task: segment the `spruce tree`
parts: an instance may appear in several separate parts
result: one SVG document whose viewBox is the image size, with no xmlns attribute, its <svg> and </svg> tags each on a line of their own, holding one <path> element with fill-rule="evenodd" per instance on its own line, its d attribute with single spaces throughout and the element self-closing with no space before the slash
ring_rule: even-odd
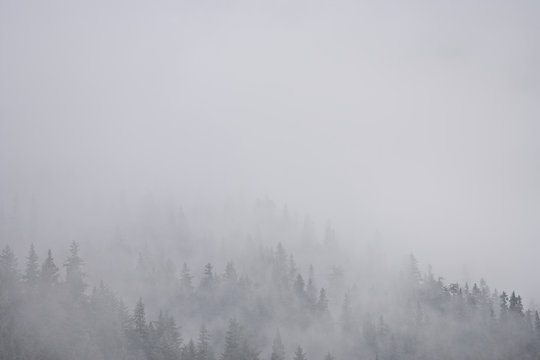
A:
<svg viewBox="0 0 540 360">
<path fill-rule="evenodd" d="M 200 329 L 198 338 L 196 351 L 197 353 L 197 360 L 214 360 L 214 355 L 210 346 L 210 337 L 207 329 L 203 323 Z"/>
<path fill-rule="evenodd" d="M 225 272 L 223 276 L 223 277 L 227 283 L 231 284 L 235 284 L 237 282 L 238 278 L 234 265 L 232 261 L 229 261 L 226 265 Z"/>
<path fill-rule="evenodd" d="M 340 321 L 341 319 L 342 330 L 345 334 L 349 334 L 353 331 L 352 312 L 350 301 L 349 294 L 345 294 L 342 306 L 341 317 Z"/>
<path fill-rule="evenodd" d="M 282 342 L 279 330 L 276 333 L 273 343 L 272 347 L 272 351 L 271 355 L 270 360 L 285 360 L 285 351 L 284 346 Z"/>
<path fill-rule="evenodd" d="M 506 321 L 508 310 L 508 295 L 503 291 L 500 296 L 499 298 L 500 300 L 500 320 L 502 321 Z"/>
<path fill-rule="evenodd" d="M 303 300 L 305 297 L 305 284 L 302 276 L 300 275 L 302 274 L 298 274 L 295 281 L 294 286 L 295 291 L 297 296 L 301 299 Z"/>
<path fill-rule="evenodd" d="M 335 357 L 329 352 L 328 352 L 324 359 L 325 360 L 335 360 Z"/>
<path fill-rule="evenodd" d="M 135 340 L 138 346 L 143 348 L 146 344 L 148 336 L 148 326 L 146 320 L 145 310 L 144 305 L 141 297 L 136 304 L 133 314 L 133 320 Z"/>
<path fill-rule="evenodd" d="M 182 268 L 181 275 L 181 284 L 180 282 L 182 293 L 185 295 L 189 295 L 193 293 L 193 287 L 192 280 L 193 278 L 188 267 L 186 263 L 184 263 Z"/>
<path fill-rule="evenodd" d="M 322 287 L 319 293 L 319 296 L 317 304 L 318 311 L 322 313 L 325 313 L 328 309 L 328 299 L 326 294 L 326 290 L 323 288 Z"/>
<path fill-rule="evenodd" d="M 156 348 L 159 359 L 168 360 L 177 360 L 180 356 L 180 347 L 182 342 L 179 330 L 173 317 L 172 316 L 164 315 L 160 312 L 158 320 L 156 323 Z"/>
<path fill-rule="evenodd" d="M 56 265 L 53 258 L 51 250 L 49 248 L 47 257 L 42 265 L 40 278 L 43 283 L 50 286 L 56 284 L 58 281 L 59 273 L 59 269 Z"/>
<path fill-rule="evenodd" d="M 294 354 L 294 360 L 307 360 L 307 357 L 301 346 L 298 346 Z"/>
<path fill-rule="evenodd" d="M 539 344 L 540 346 L 540 316 L 538 312 L 539 311 L 535 311 L 535 317 L 534 321 L 536 337 L 537 341 Z"/>
<path fill-rule="evenodd" d="M 235 319 L 231 319 L 225 336 L 225 347 L 223 352 L 221 356 L 221 360 L 239 360 L 242 358 L 241 353 L 241 342 L 242 338 L 241 333 L 241 327 Z"/>
<path fill-rule="evenodd" d="M 39 278 L 39 268 L 38 257 L 35 251 L 33 243 L 31 244 L 27 258 L 27 261 L 25 273 L 23 277 L 25 281 L 28 285 L 33 286 L 36 284 Z"/>
<path fill-rule="evenodd" d="M 204 275 L 201 281 L 200 286 L 201 289 L 208 292 L 209 291 L 213 290 L 214 286 L 214 280 L 213 267 L 211 263 L 207 263 L 204 268 Z"/>
<path fill-rule="evenodd" d="M 1 276 L 0 280 L 9 281 L 13 281 L 17 280 L 18 276 L 17 263 L 17 259 L 14 254 L 9 245 L 6 245 L 2 251 L 0 255 L 0 276 Z"/>
<path fill-rule="evenodd" d="M 79 255 L 79 247 L 77 242 L 73 241 L 70 246 L 70 255 L 64 264 L 64 266 L 66 269 L 66 283 L 68 288 L 73 296 L 77 297 L 81 296 L 84 292 L 87 286 L 84 280 L 85 275 L 82 270 L 82 267 L 84 263 L 82 259 Z"/>
<path fill-rule="evenodd" d="M 197 354 L 196 347 L 192 339 L 190 339 L 190 341 L 182 348 L 181 353 L 181 360 L 196 360 L 197 358 Z"/>
</svg>

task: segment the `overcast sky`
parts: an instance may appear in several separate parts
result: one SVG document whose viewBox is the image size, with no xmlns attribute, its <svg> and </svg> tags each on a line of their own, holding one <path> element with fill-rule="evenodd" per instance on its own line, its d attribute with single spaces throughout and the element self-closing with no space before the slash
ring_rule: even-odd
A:
<svg viewBox="0 0 540 360">
<path fill-rule="evenodd" d="M 14 1 L 0 1 L 0 197 L 5 212 L 14 194 L 38 197 L 42 211 L 74 214 L 97 198 L 120 193 L 140 194 L 150 191 L 175 194 L 181 203 L 218 203 L 226 199 L 254 200 L 266 196 L 324 222 L 330 218 L 348 247 L 379 232 L 385 245 L 399 253 L 412 252 L 450 280 L 461 280 L 465 267 L 472 278 L 485 276 L 494 287 L 517 287 L 525 295 L 540 297 L 540 63 L 540 1 L 368 2 L 340 0 L 334 1 Z"/>
</svg>

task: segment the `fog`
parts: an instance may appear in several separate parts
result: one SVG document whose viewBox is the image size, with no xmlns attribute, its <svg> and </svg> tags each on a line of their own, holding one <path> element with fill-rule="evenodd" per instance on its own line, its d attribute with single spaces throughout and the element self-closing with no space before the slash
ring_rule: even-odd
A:
<svg viewBox="0 0 540 360">
<path fill-rule="evenodd" d="M 537 280 L 540 240 L 540 3 L 533 1 L 414 2 L 308 1 L 75 1 L 20 2 L 0 1 L 0 246 L 13 248 L 21 264 L 30 244 L 34 243 L 42 261 L 48 248 L 56 249 L 61 264 L 72 240 L 79 241 L 92 287 L 103 276 L 98 259 L 116 235 L 138 239 L 129 256 L 148 248 L 167 253 L 167 245 L 129 230 L 150 212 L 158 225 L 169 209 L 186 221 L 189 237 L 220 239 L 230 248 L 239 248 L 247 236 L 266 240 L 273 230 L 257 237 L 259 203 L 280 215 L 285 207 L 300 225 L 309 218 L 316 241 L 322 242 L 327 223 L 335 230 L 341 251 L 361 258 L 375 246 L 391 267 L 400 268 L 403 257 L 414 252 L 424 272 L 431 263 L 434 272 L 450 282 L 471 283 L 485 277 L 492 288 L 520 291 L 528 308 L 540 301 L 540 284 Z M 229 259 L 194 251 L 190 255 L 198 269 L 211 259 L 222 269 Z M 282 239 L 268 239 L 264 246 L 274 247 L 279 240 L 291 251 L 302 248 Z M 130 307 L 140 295 L 128 291 Z M 241 258 L 240 249 L 230 251 Z"/>
</svg>

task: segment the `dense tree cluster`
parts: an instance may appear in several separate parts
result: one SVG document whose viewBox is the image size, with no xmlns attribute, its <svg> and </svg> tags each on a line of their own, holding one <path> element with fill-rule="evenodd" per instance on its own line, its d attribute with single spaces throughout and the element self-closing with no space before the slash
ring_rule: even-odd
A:
<svg viewBox="0 0 540 360">
<path fill-rule="evenodd" d="M 540 318 L 538 312 L 524 309 L 521 296 L 515 293 L 491 291 L 485 281 L 472 284 L 445 283 L 430 272 L 422 275 L 412 254 L 408 264 L 391 285 L 370 288 L 355 285 L 341 288 L 332 283 L 336 296 L 318 285 L 313 265 L 304 275 L 280 243 L 273 249 L 261 249 L 257 263 L 260 269 L 247 275 L 238 272 L 233 262 L 228 262 L 220 274 L 210 262 L 206 264 L 197 283 L 187 264 L 182 264 L 180 272 L 168 277 L 150 265 L 142 254 L 137 265 L 141 294 L 131 311 L 115 293 L 102 283 L 89 290 L 78 244 L 72 242 L 63 275 L 50 249 L 41 264 L 33 245 L 29 250 L 22 272 L 15 255 L 7 245 L 0 254 L 0 359 L 124 359 L 179 360 L 231 360 L 384 359 L 537 359 L 540 355 Z M 143 298 L 154 304 L 167 304 L 151 321 Z M 199 322 L 194 339 L 182 339 L 181 328 Z"/>
</svg>

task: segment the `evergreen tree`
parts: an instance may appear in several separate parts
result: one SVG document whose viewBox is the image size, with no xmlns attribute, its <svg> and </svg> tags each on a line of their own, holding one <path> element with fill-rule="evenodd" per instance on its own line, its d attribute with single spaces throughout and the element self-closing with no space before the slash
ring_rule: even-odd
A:
<svg viewBox="0 0 540 360">
<path fill-rule="evenodd" d="M 214 356 L 213 352 L 210 346 L 210 339 L 208 331 L 203 323 L 200 328 L 196 351 L 197 355 L 197 360 L 213 360 Z"/>
<path fill-rule="evenodd" d="M 294 360 L 307 360 L 307 357 L 305 353 L 302 348 L 303 347 L 298 346 L 294 354 Z"/>
<path fill-rule="evenodd" d="M 14 254 L 10 247 L 7 244 L 2 251 L 0 255 L 0 281 L 16 281 L 18 277 L 17 263 L 17 259 Z"/>
<path fill-rule="evenodd" d="M 160 360 L 178 360 L 180 356 L 181 336 L 178 328 L 173 317 L 171 316 L 164 315 L 160 312 L 158 320 L 156 323 L 155 337 L 156 341 L 155 342 L 158 356 Z"/>
<path fill-rule="evenodd" d="M 419 286 L 419 285 L 421 281 L 421 275 L 418 266 L 418 262 L 416 258 L 413 254 L 410 254 L 409 258 L 409 262 L 407 276 L 409 284 L 413 289 Z"/>
<path fill-rule="evenodd" d="M 523 308 L 522 301 L 520 296 L 516 296 L 515 291 L 513 291 L 509 299 L 509 303 L 508 310 L 512 313 L 516 315 L 523 315 Z"/>
<path fill-rule="evenodd" d="M 271 355 L 270 360 L 285 360 L 285 351 L 284 346 L 282 342 L 279 330 L 276 333 L 273 343 L 272 347 L 272 351 Z"/>
<path fill-rule="evenodd" d="M 294 286 L 295 291 L 297 295 L 300 299 L 304 299 L 305 297 L 305 284 L 302 276 L 300 275 L 302 274 L 298 274 L 295 281 Z"/>
<path fill-rule="evenodd" d="M 37 282 L 39 278 L 39 268 L 38 257 L 35 251 L 33 243 L 31 244 L 27 258 L 27 261 L 25 273 L 23 277 L 26 283 L 31 286 L 34 286 Z"/>
<path fill-rule="evenodd" d="M 141 298 L 137 301 L 133 314 L 134 333 L 136 344 L 143 349 L 146 345 L 148 337 L 148 326 L 146 321 L 145 308 Z"/>
<path fill-rule="evenodd" d="M 43 283 L 49 285 L 53 285 L 57 283 L 59 275 L 59 269 L 56 265 L 53 258 L 51 250 L 49 248 L 47 257 L 42 265 L 40 278 Z"/>
<path fill-rule="evenodd" d="M 242 337 L 241 334 L 241 327 L 235 319 L 231 319 L 225 336 L 225 347 L 223 352 L 221 356 L 221 360 L 238 360 L 242 359 L 241 346 Z"/>
<path fill-rule="evenodd" d="M 326 290 L 323 288 L 322 287 L 319 293 L 319 296 L 317 304 L 317 309 L 318 307 L 319 312 L 324 313 L 328 310 L 328 299 L 326 294 Z"/>
<path fill-rule="evenodd" d="M 536 338 L 539 344 L 540 344 L 540 317 L 538 311 L 535 311 L 535 317 L 534 322 L 535 328 Z"/>
<path fill-rule="evenodd" d="M 285 250 L 282 244 L 278 243 L 275 254 L 275 260 L 276 266 L 281 272 L 285 273 L 287 269 L 287 255 Z"/>
<path fill-rule="evenodd" d="M 328 352 L 324 359 L 325 360 L 335 360 L 335 357 L 329 352 Z"/>
<path fill-rule="evenodd" d="M 196 360 L 197 358 L 197 353 L 195 345 L 192 339 L 190 339 L 190 341 L 182 348 L 181 355 L 181 360 Z"/>
<path fill-rule="evenodd" d="M 232 261 L 229 261 L 226 265 L 225 272 L 223 276 L 223 277 L 227 283 L 231 284 L 235 284 L 237 282 L 238 278 L 234 265 Z"/>
<path fill-rule="evenodd" d="M 192 280 L 193 278 L 188 267 L 186 263 L 184 263 L 182 268 L 181 277 L 181 289 L 183 293 L 188 295 L 193 293 L 193 287 Z"/>
<path fill-rule="evenodd" d="M 289 276 L 291 280 L 292 281 L 297 273 L 298 270 L 295 263 L 294 256 L 291 254 L 289 257 Z"/>
<path fill-rule="evenodd" d="M 310 264 L 308 283 L 306 289 L 306 295 L 309 305 L 314 309 L 317 303 L 317 292 L 315 283 L 313 266 L 311 265 Z"/>
<path fill-rule="evenodd" d="M 244 336 L 242 328 L 235 319 L 229 321 L 229 326 L 225 336 L 225 348 L 221 356 L 221 360 L 258 360 L 258 352 L 250 346 L 247 340 Z"/>
<path fill-rule="evenodd" d="M 508 306 L 508 295 L 503 291 L 500 296 L 499 298 L 500 300 L 500 319 L 501 321 L 505 321 L 509 309 Z"/>
<path fill-rule="evenodd" d="M 206 291 L 210 291 L 213 289 L 214 285 L 214 280 L 213 267 L 211 263 L 207 263 L 204 268 L 204 275 L 201 281 L 200 285 L 201 289 L 205 290 Z"/>
<path fill-rule="evenodd" d="M 341 319 L 342 329 L 344 333 L 349 334 L 351 333 L 353 329 L 352 314 L 352 310 L 350 305 L 350 301 L 349 294 L 345 294 L 344 300 L 343 301 L 341 315 Z"/>
<path fill-rule="evenodd" d="M 84 292 L 87 286 L 84 280 L 85 275 L 82 270 L 82 267 L 84 263 L 79 254 L 79 247 L 77 242 L 73 241 L 70 246 L 70 255 L 64 264 L 64 267 L 66 267 L 66 283 L 68 288 L 72 294 L 76 297 L 81 296 Z"/>
</svg>

